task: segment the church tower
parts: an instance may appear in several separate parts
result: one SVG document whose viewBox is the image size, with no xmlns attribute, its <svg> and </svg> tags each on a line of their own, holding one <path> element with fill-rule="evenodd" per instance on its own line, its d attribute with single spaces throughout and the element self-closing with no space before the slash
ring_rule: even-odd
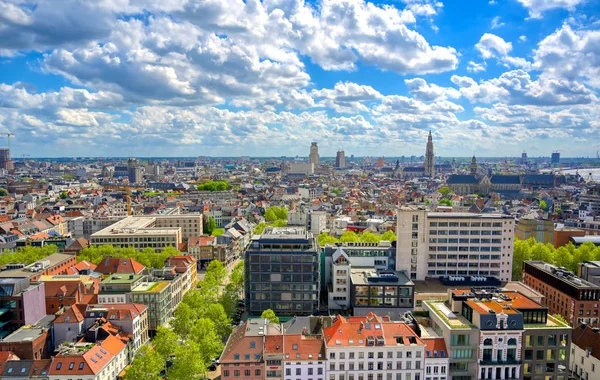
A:
<svg viewBox="0 0 600 380">
<path fill-rule="evenodd" d="M 476 159 L 475 155 L 473 155 L 471 164 L 470 169 L 470 174 L 474 176 L 477 174 L 477 170 L 478 168 Z"/>
<path fill-rule="evenodd" d="M 431 131 L 429 131 L 428 139 L 426 149 L 425 161 L 424 166 L 424 175 L 433 178 L 435 175 L 434 170 L 434 162 L 435 158 L 434 155 L 434 151 Z"/>
</svg>

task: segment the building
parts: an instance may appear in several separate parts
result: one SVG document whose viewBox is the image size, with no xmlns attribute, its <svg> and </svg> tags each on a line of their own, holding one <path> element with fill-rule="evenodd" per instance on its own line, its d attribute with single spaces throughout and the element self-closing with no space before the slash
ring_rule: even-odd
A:
<svg viewBox="0 0 600 380">
<path fill-rule="evenodd" d="M 1 373 L 0 374 L 0 379 L 5 380 L 48 380 L 48 373 L 51 363 L 51 359 L 31 360 L 21 360 L 17 357 L 6 361 Z"/>
<path fill-rule="evenodd" d="M 122 258 L 110 257 L 103 260 L 97 265 L 94 271 L 103 275 L 104 276 L 109 276 L 115 274 L 123 275 L 132 274 L 143 274 L 145 270 L 145 266 L 135 260 L 126 258 Z"/>
<path fill-rule="evenodd" d="M 130 303 L 131 301 L 130 293 L 137 287 L 143 283 L 145 279 L 145 275 L 135 274 L 115 274 L 106 278 L 101 282 L 100 289 L 98 296 L 98 304 L 123 304 Z"/>
<path fill-rule="evenodd" d="M 554 244 L 554 221 L 547 219 L 542 219 L 527 217 L 523 217 L 518 220 L 515 227 L 515 238 L 522 240 L 526 240 L 533 237 L 538 242 Z"/>
<path fill-rule="evenodd" d="M 143 282 L 132 289 L 129 298 L 129 302 L 140 304 L 147 306 L 148 320 L 148 329 L 155 332 L 159 326 L 166 325 L 173 315 L 174 310 L 171 301 L 170 283 L 166 281 L 159 281 L 157 282 Z"/>
<path fill-rule="evenodd" d="M 344 169 L 346 166 L 346 162 L 345 153 L 343 150 L 339 150 L 336 154 L 336 158 L 335 167 L 338 169 Z"/>
<path fill-rule="evenodd" d="M 0 148 L 0 169 L 9 170 L 15 169 L 14 168 L 13 162 L 11 159 L 11 153 L 9 148 Z"/>
<path fill-rule="evenodd" d="M 350 305 L 353 311 L 352 315 L 357 316 L 364 316 L 371 312 L 375 313 L 381 316 L 388 316 L 396 321 L 405 312 L 414 310 L 414 283 L 407 277 L 406 272 L 397 272 L 390 270 L 376 270 L 368 268 L 355 268 L 350 270 Z M 335 284 L 336 287 L 341 285 Z"/>
<path fill-rule="evenodd" d="M 429 278 L 456 277 L 494 278 L 503 281 L 509 281 L 512 277 L 512 262 L 514 230 L 514 221 L 513 217 L 496 214 L 480 214 L 449 212 L 429 212 L 424 209 L 413 207 L 401 207 L 397 215 L 396 271 L 407 271 L 411 280 L 424 280 Z"/>
<path fill-rule="evenodd" d="M 326 366 L 326 355 L 324 342 L 322 337 L 309 335 L 304 334 L 287 334 L 282 337 L 284 361 L 285 380 L 306 379 L 321 379 L 325 380 Z"/>
<path fill-rule="evenodd" d="M 105 228 L 91 235 L 90 243 L 94 246 L 105 245 L 111 245 L 123 247 L 132 247 L 139 250 L 147 248 L 152 248 L 156 250 L 161 250 L 167 247 L 173 247 L 178 248 L 183 241 L 182 229 L 178 226 L 157 228 L 154 224 L 156 217 L 134 217 L 133 216 L 124 219 Z"/>
<path fill-rule="evenodd" d="M 571 237 L 581 237 L 586 236 L 587 232 L 582 229 L 571 227 L 563 227 L 561 228 L 555 228 L 554 233 L 554 247 L 556 248 L 568 245 L 571 241 Z"/>
<path fill-rule="evenodd" d="M 261 380 L 265 379 L 266 371 L 270 371 L 267 377 L 281 377 L 281 369 L 278 374 L 273 370 L 266 370 L 263 358 L 263 349 L 265 340 L 265 336 L 268 332 L 269 324 L 267 319 L 257 318 L 259 319 L 249 319 L 244 323 L 234 329 L 227 342 L 219 360 L 221 368 L 222 379 L 226 380 L 230 379 Z M 268 363 L 277 367 L 282 367 L 280 362 Z"/>
<path fill-rule="evenodd" d="M 53 348 L 52 341 L 52 330 L 43 322 L 22 327 L 7 336 L 4 336 L 0 341 L 0 352 L 11 351 L 21 359 L 32 360 L 48 359 Z"/>
<path fill-rule="evenodd" d="M 569 365 L 569 369 L 574 379 L 590 380 L 597 379 L 600 375 L 600 329 L 590 327 L 585 324 L 583 324 L 574 330 L 571 347 L 571 352 Z"/>
<path fill-rule="evenodd" d="M 554 165 L 558 165 L 560 162 L 560 153 L 558 152 L 553 152 L 551 156 L 551 164 Z"/>
<path fill-rule="evenodd" d="M 311 144 L 309 156 L 309 162 L 311 165 L 312 163 L 314 168 L 318 168 L 320 165 L 320 158 L 318 150 L 317 142 L 312 142 Z"/>
<path fill-rule="evenodd" d="M 127 170 L 127 174 L 129 182 L 130 183 L 142 183 L 143 181 L 143 173 L 142 168 L 138 166 L 138 164 L 137 159 L 131 157 L 128 161 Z"/>
<path fill-rule="evenodd" d="M 309 175 L 314 174 L 314 171 L 315 167 L 314 163 L 310 162 L 311 163 L 290 163 L 289 166 L 289 174 L 302 174 Z"/>
<path fill-rule="evenodd" d="M 435 161 L 434 148 L 432 140 L 432 136 L 431 131 L 429 131 L 428 140 L 427 140 L 425 160 L 424 167 L 424 175 L 431 178 L 435 177 Z"/>
<path fill-rule="evenodd" d="M 449 372 L 449 366 L 450 360 L 447 354 L 448 352 L 444 339 L 440 337 L 429 337 L 421 336 L 421 338 L 426 345 L 425 352 L 425 380 L 431 380 L 435 379 L 442 380 L 446 380 Z"/>
<path fill-rule="evenodd" d="M 247 306 L 247 310 L 250 315 L 260 315 L 265 309 L 273 309 L 277 315 L 308 315 L 318 312 L 320 295 L 320 257 L 317 242 L 313 235 L 300 227 L 275 228 L 267 227 L 262 235 L 254 236 L 250 245 L 245 253 L 245 291 Z"/>
<path fill-rule="evenodd" d="M 403 322 L 393 322 L 371 313 L 366 316 L 345 318 L 341 316 L 334 319 L 333 326 L 323 329 L 323 337 L 326 345 L 327 365 L 327 379 L 334 380 L 342 380 L 393 379 L 423 379 L 425 364 L 425 350 L 426 344 L 408 324 Z"/>
<path fill-rule="evenodd" d="M 42 319 L 46 315 L 45 300 L 45 288 L 43 283 L 31 283 L 29 279 L 25 278 L 0 278 L 0 311 L 0 338 L 4 338 L 22 326 L 34 324 Z"/>
<path fill-rule="evenodd" d="M 131 304 L 115 304 L 93 305 L 88 305 L 85 310 L 85 314 L 84 329 L 86 330 L 96 323 L 98 319 L 103 319 L 121 328 L 123 332 L 132 336 L 132 351 L 136 352 L 141 346 L 149 341 L 149 329 L 147 308 L 145 305 L 129 303 Z"/>
<path fill-rule="evenodd" d="M 0 272 L 0 278 L 26 278 L 33 282 L 37 282 L 41 276 L 47 275 L 66 274 L 68 269 L 77 264 L 75 255 L 56 253 L 29 265 L 21 264 L 7 264 Z"/>
<path fill-rule="evenodd" d="M 327 216 L 328 216 L 327 212 L 321 211 L 314 211 L 310 213 L 310 224 L 309 228 L 311 233 L 316 236 L 327 229 Z"/>
<path fill-rule="evenodd" d="M 579 264 L 578 272 L 578 276 L 582 279 L 598 286 L 600 286 L 600 261 L 585 261 Z"/>
<path fill-rule="evenodd" d="M 560 314 L 568 321 L 571 326 L 576 327 L 584 323 L 594 327 L 599 327 L 598 305 L 600 300 L 600 287 L 578 277 L 569 271 L 541 261 L 524 261 L 522 282 L 544 295 L 544 305 L 548 307 L 550 314 Z"/>
<path fill-rule="evenodd" d="M 465 290 L 458 289 L 448 290 L 447 301 L 424 301 L 424 307 L 429 313 L 432 332 L 443 338 L 449 350 L 450 364 L 449 375 L 454 379 L 519 379 L 530 380 L 535 379 L 566 380 L 571 330 L 569 326 L 550 316 L 547 308 L 518 292 L 484 287 Z"/>
</svg>

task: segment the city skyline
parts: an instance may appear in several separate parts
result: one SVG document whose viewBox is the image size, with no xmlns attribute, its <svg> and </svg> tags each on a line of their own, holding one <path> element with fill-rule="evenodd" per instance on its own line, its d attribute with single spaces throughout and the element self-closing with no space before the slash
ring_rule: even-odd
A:
<svg viewBox="0 0 600 380">
<path fill-rule="evenodd" d="M 12 157 L 109 156 L 306 156 L 311 142 L 318 141 L 322 157 L 333 157 L 341 145 L 348 156 L 424 156 L 428 130 L 432 131 L 436 157 L 480 156 L 485 157 L 518 157 L 524 149 L 530 157 L 549 156 L 555 149 L 564 157 L 597 157 L 600 113 L 598 98 L 600 11 L 591 0 L 528 0 L 449 2 L 426 0 L 366 1 L 362 0 L 278 1 L 107 1 L 66 0 L 61 2 L 0 0 L 0 131 L 5 137 L 0 146 L 6 147 L 6 131 L 11 131 Z"/>
</svg>

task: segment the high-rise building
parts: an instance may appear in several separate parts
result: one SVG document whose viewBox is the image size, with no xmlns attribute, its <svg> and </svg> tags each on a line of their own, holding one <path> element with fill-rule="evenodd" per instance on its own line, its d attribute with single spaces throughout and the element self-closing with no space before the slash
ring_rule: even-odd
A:
<svg viewBox="0 0 600 380">
<path fill-rule="evenodd" d="M 432 212 L 416 207 L 403 207 L 398 211 L 397 222 L 397 236 L 396 271 L 408 271 L 410 280 L 422 280 L 447 276 L 468 277 L 466 276 L 493 278 L 502 281 L 510 281 L 512 277 L 512 262 L 515 218 L 498 214 L 477 214 L 453 212 Z"/>
<path fill-rule="evenodd" d="M 560 162 L 560 153 L 558 152 L 553 152 L 551 156 L 551 163 L 554 164 L 559 164 Z"/>
<path fill-rule="evenodd" d="M 312 142 L 311 144 L 309 158 L 309 163 L 313 164 L 315 168 L 319 167 L 320 163 L 320 159 L 318 149 L 317 142 Z"/>
<path fill-rule="evenodd" d="M 428 139 L 426 148 L 426 152 L 424 168 L 424 172 L 425 176 L 434 177 L 435 175 L 435 161 L 434 150 L 431 131 L 429 131 Z"/>
<path fill-rule="evenodd" d="M 128 178 L 130 183 L 137 183 L 142 182 L 143 178 L 143 173 L 141 169 L 138 165 L 137 159 L 133 158 L 129 158 L 127 167 L 128 173 Z"/>
<path fill-rule="evenodd" d="M 528 164 L 528 157 L 526 152 L 523 152 L 521 158 L 521 164 Z"/>
<path fill-rule="evenodd" d="M 13 165 L 11 158 L 10 149 L 8 148 L 0 148 L 0 169 L 12 170 L 14 168 Z"/>
<path fill-rule="evenodd" d="M 318 312 L 320 295 L 320 264 L 318 244 L 313 235 L 300 227 L 288 227 L 282 228 L 268 227 L 261 235 L 255 236 L 245 253 L 245 289 L 247 310 L 250 315 L 260 315 L 265 309 L 271 309 L 278 315 L 309 315 Z"/>
<path fill-rule="evenodd" d="M 342 150 L 341 150 L 337 152 L 336 157 L 336 168 L 342 169 L 346 167 L 346 163 L 345 152 Z"/>
</svg>

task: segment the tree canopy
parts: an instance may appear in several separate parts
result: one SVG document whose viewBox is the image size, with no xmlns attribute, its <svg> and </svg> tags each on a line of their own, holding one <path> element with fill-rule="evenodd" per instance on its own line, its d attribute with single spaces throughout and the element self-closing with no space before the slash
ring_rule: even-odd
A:
<svg viewBox="0 0 600 380">
<path fill-rule="evenodd" d="M 165 368 L 165 361 L 158 352 L 148 345 L 144 345 L 136 352 L 135 359 L 131 365 L 127 370 L 124 377 L 125 380 L 156 380 L 160 379 L 159 372 Z"/>
<path fill-rule="evenodd" d="M 8 195 L 8 191 L 6 189 L 2 188 L 0 188 L 0 196 L 2 196 L 3 197 Z"/>
<path fill-rule="evenodd" d="M 443 195 L 441 196 L 445 196 L 454 192 L 452 190 L 450 187 L 446 186 L 445 186 L 439 189 L 438 190 L 439 193 Z"/>
<path fill-rule="evenodd" d="M 146 248 L 141 251 L 139 251 L 132 247 L 117 247 L 110 245 L 101 245 L 99 246 L 91 246 L 84 249 L 77 255 L 77 260 L 81 261 L 85 260 L 95 264 L 99 264 L 103 260 L 107 258 L 113 257 L 134 259 L 148 268 L 163 268 L 165 260 L 169 257 L 180 255 L 180 251 L 172 247 L 167 247 L 158 253 L 152 248 Z"/>
<path fill-rule="evenodd" d="M 197 186 L 197 190 L 202 191 L 212 191 L 210 192 L 219 191 L 224 191 L 229 190 L 233 187 L 226 181 L 216 181 L 208 180 L 203 183 Z"/>
<path fill-rule="evenodd" d="M 42 247 L 34 247 L 30 246 L 24 247 L 19 248 L 16 252 L 12 253 L 4 253 L 0 255 L 0 265 L 12 264 L 16 263 L 20 263 L 28 265 L 45 258 L 48 256 L 57 252 L 57 246 L 49 244 Z"/>
<path fill-rule="evenodd" d="M 320 246 L 324 246 L 327 244 L 334 244 L 338 242 L 373 242 L 388 241 L 392 242 L 397 240 L 396 236 L 394 232 L 390 230 L 381 235 L 372 233 L 368 231 L 357 235 L 354 231 L 347 231 L 342 234 L 339 239 L 335 237 L 330 235 L 326 232 L 321 233 L 317 237 L 318 242 Z"/>
<path fill-rule="evenodd" d="M 280 323 L 279 319 L 276 315 L 274 311 L 271 309 L 265 309 L 261 315 L 261 319 L 262 318 L 268 319 L 271 323 L 276 323 L 276 324 Z"/>
<path fill-rule="evenodd" d="M 556 248 L 550 243 L 545 244 L 537 241 L 533 238 L 525 240 L 515 239 L 513 259 L 513 280 L 520 280 L 522 273 L 524 261 L 533 260 L 542 260 L 546 262 L 557 266 L 565 268 L 577 274 L 579 264 L 584 261 L 596 261 L 600 260 L 600 247 L 596 247 L 593 243 L 589 242 L 585 243 L 576 248 L 572 243 L 562 247 Z"/>
</svg>

